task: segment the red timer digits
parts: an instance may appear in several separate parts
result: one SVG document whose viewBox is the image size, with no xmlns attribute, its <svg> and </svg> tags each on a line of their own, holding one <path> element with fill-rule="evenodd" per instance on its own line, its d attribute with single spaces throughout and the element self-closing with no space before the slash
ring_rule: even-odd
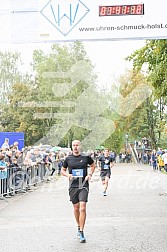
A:
<svg viewBox="0 0 167 252">
<path fill-rule="evenodd" d="M 144 15 L 144 4 L 136 4 L 134 5 L 126 5 L 110 6 L 99 6 L 99 16 L 107 16 L 124 15 Z"/>
</svg>

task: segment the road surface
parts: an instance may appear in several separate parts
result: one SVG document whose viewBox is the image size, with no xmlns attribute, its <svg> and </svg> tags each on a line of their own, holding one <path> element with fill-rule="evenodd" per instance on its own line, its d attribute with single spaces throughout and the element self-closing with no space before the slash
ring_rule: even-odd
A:
<svg viewBox="0 0 167 252">
<path fill-rule="evenodd" d="M 9 199 L 8 203 L 4 201 L 0 201 L 0 235 L 1 251 L 10 252 L 53 252 L 78 252 L 76 251 L 90 252 L 167 252 L 167 175 L 160 172 L 154 172 L 149 165 L 121 164 L 115 164 L 112 173 L 107 198 L 102 195 L 102 187 L 98 170 L 94 173 L 90 187 L 89 201 L 87 205 L 87 219 L 85 229 L 85 235 L 88 241 L 84 244 L 80 244 L 76 236 L 77 228 L 73 215 L 73 209 L 68 196 L 68 179 L 62 176 L 57 180 L 55 179 L 31 191 L 27 194 L 17 195 Z"/>
</svg>

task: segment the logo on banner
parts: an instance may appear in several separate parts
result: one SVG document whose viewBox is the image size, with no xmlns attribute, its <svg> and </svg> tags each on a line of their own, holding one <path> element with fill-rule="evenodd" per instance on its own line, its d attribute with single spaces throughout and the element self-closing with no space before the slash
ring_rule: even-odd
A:
<svg viewBox="0 0 167 252">
<path fill-rule="evenodd" d="M 63 1 L 61 0 L 50 0 L 43 8 L 40 12 L 48 21 L 51 24 L 62 34 L 65 36 L 72 31 L 77 24 L 87 15 L 90 10 L 89 9 L 82 1 L 78 0 Z"/>
</svg>

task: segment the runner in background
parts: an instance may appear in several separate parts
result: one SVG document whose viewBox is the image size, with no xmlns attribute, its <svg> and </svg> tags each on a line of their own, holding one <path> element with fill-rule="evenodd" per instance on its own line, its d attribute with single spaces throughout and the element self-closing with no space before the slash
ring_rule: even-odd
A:
<svg viewBox="0 0 167 252">
<path fill-rule="evenodd" d="M 108 184 L 111 174 L 111 168 L 112 168 L 114 163 L 114 159 L 110 156 L 109 149 L 105 149 L 104 152 L 104 153 L 99 159 L 99 164 L 100 176 L 102 181 L 103 189 L 103 196 L 107 196 L 107 192 Z"/>
</svg>

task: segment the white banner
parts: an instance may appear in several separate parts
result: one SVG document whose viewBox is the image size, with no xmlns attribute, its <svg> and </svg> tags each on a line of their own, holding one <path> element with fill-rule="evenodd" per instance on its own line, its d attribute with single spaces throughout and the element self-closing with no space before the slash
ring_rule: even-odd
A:
<svg viewBox="0 0 167 252">
<path fill-rule="evenodd" d="M 74 0 L 0 0 L 0 43 L 6 42 L 13 43 L 46 42 L 71 41 L 79 40 L 83 41 L 90 40 L 107 40 L 130 39 L 158 39 L 167 38 L 167 17 L 166 13 L 167 5 L 167 0 L 161 0 L 158 1 L 148 0 Z"/>
</svg>

